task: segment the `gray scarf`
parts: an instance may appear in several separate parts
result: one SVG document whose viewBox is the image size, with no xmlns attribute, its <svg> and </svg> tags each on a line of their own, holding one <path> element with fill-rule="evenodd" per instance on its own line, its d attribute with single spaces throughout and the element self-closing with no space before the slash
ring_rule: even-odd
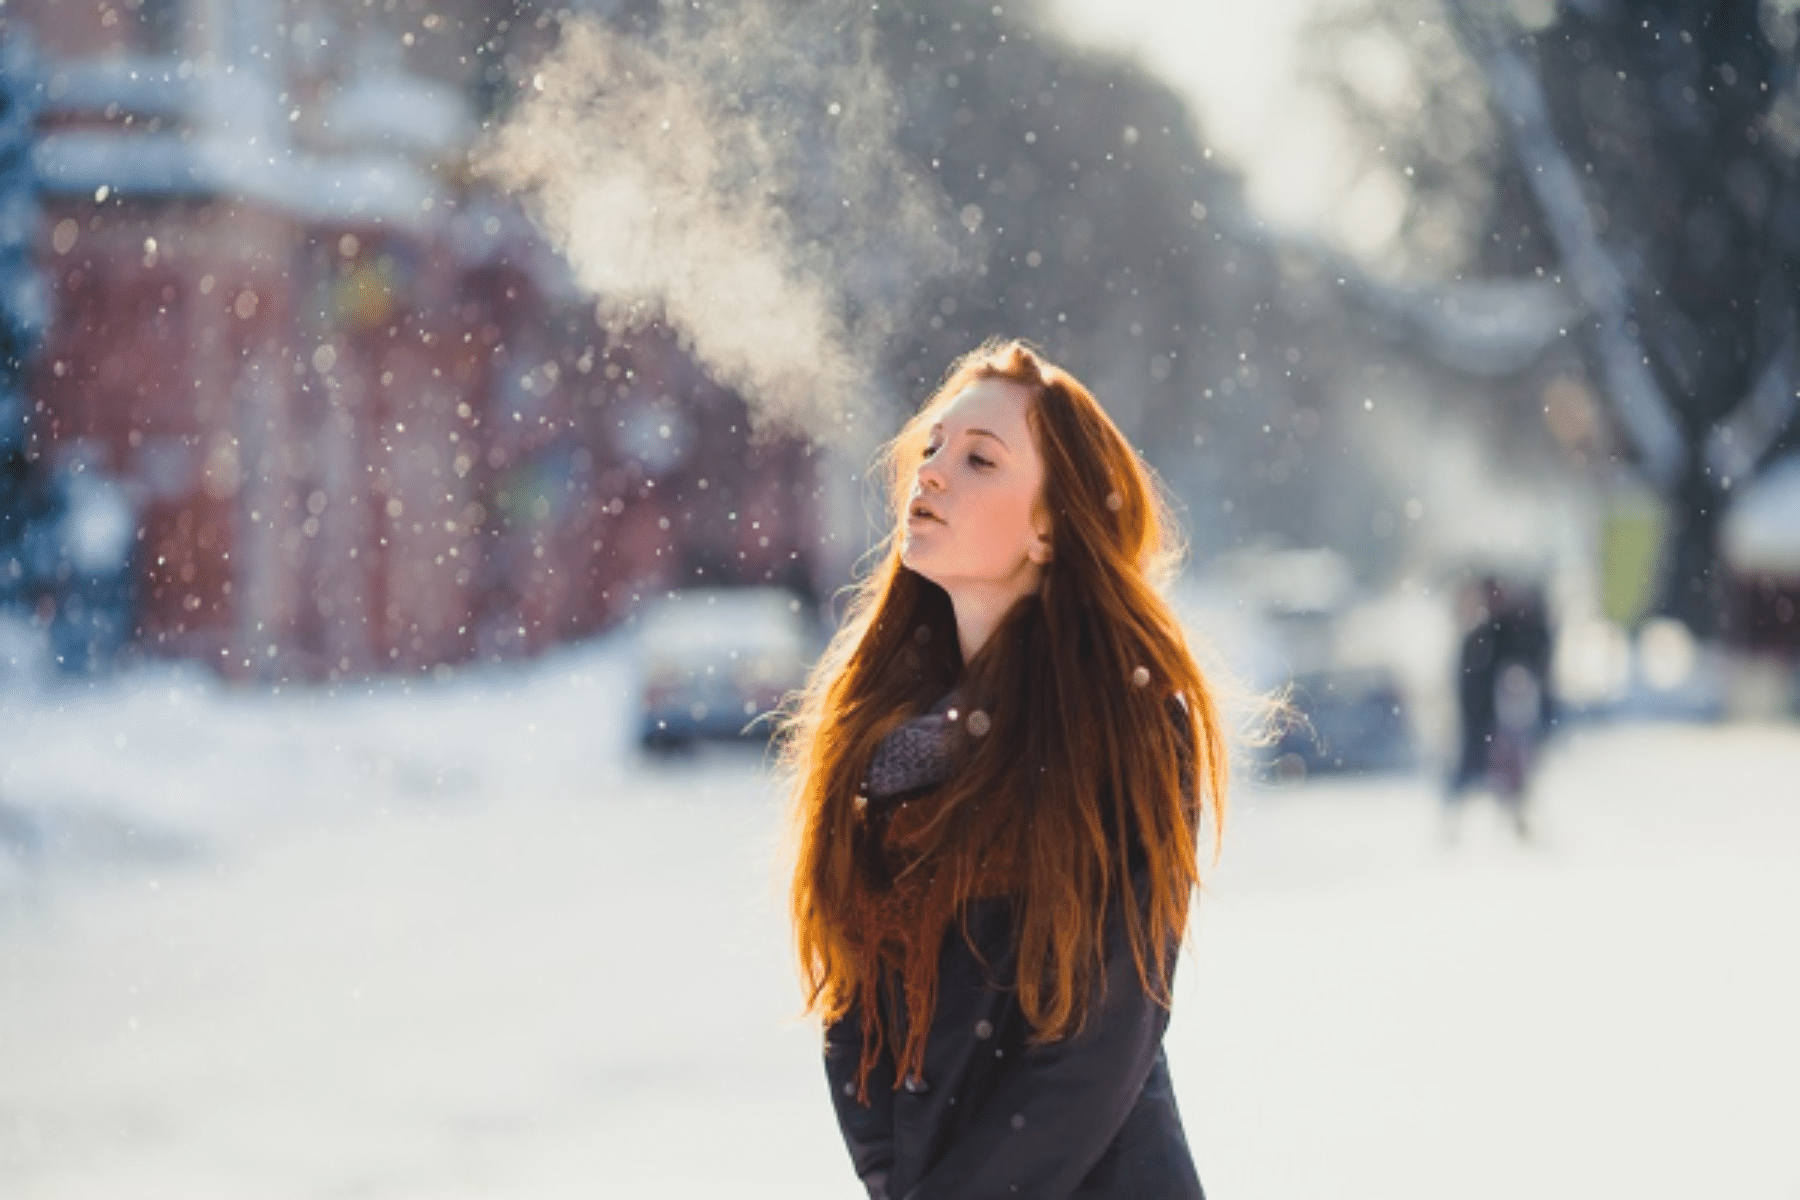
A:
<svg viewBox="0 0 1800 1200">
<path fill-rule="evenodd" d="M 880 800 L 940 783 L 949 776 L 955 747 L 955 738 L 966 715 L 961 706 L 960 690 L 953 689 L 927 711 L 898 726 L 877 744 L 865 781 L 866 794 L 872 800 Z"/>
</svg>

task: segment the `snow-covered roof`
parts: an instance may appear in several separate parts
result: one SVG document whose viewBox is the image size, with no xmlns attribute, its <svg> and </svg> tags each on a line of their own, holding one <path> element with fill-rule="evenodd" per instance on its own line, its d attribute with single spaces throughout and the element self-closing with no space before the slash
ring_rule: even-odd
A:
<svg viewBox="0 0 1800 1200">
<path fill-rule="evenodd" d="M 1503 377 L 1527 368 L 1574 323 L 1584 318 L 1580 303 L 1567 288 L 1552 280 L 1518 278 L 1463 280 L 1426 287 L 1411 287 L 1388 283 L 1362 275 L 1357 279 L 1359 296 L 1374 309 L 1414 330 L 1424 350 L 1448 366 L 1476 377 Z"/>
<path fill-rule="evenodd" d="M 127 111 L 148 116 L 177 116 L 189 114 L 196 105 L 201 82 L 191 61 L 126 55 L 37 64 L 37 70 L 43 85 L 43 103 L 53 111 L 97 111 L 114 102 Z"/>
<path fill-rule="evenodd" d="M 88 194 L 103 186 L 123 194 L 236 195 L 313 220 L 358 219 L 403 226 L 424 225 L 426 200 L 439 196 L 440 189 L 431 174 L 395 155 L 369 154 L 323 157 L 287 147 L 263 148 L 232 135 L 123 134 L 99 130 L 73 130 L 45 135 L 33 148 L 33 161 L 45 191 Z"/>
<path fill-rule="evenodd" d="M 1490 376 L 1506 375 L 1527 367 L 1583 313 L 1568 290 L 1555 282 L 1535 279 L 1491 279 L 1455 282 L 1412 298 L 1412 317 L 1438 357 L 1471 373 Z"/>
<path fill-rule="evenodd" d="M 1415 339 L 1420 349 L 1452 369 L 1479 378 L 1505 378 L 1529 367 L 1569 329 L 1588 316 L 1579 295 L 1559 279 L 1535 277 L 1466 278 L 1432 282 L 1405 282 L 1383 278 L 1352 257 L 1318 238 L 1289 230 L 1279 235 L 1279 243 L 1299 260 L 1338 279 L 1361 304 Z"/>
<path fill-rule="evenodd" d="M 1739 571 L 1800 576 L 1800 455 L 1792 454 L 1774 464 L 1745 488 L 1723 519 L 1721 532 L 1722 550 L 1728 562 Z"/>
<path fill-rule="evenodd" d="M 324 126 L 337 153 L 318 153 L 296 145 L 276 94 L 276 81 L 264 71 L 167 58 L 119 55 L 100 58 L 36 62 L 32 67 L 46 112 L 94 112 L 115 104 L 136 116 L 168 116 L 192 127 L 181 131 L 139 132 L 70 128 L 45 134 L 34 147 L 34 163 L 44 188 L 52 192 L 92 192 L 103 186 L 117 193 L 237 195 L 310 220 L 359 219 L 408 227 L 426 224 L 426 202 L 442 199 L 437 179 L 412 156 L 440 157 L 471 135 L 465 100 L 455 91 L 392 67 L 350 80 L 326 106 Z"/>
<path fill-rule="evenodd" d="M 411 74 L 394 71 L 356 78 L 335 93 L 324 106 L 322 131 L 334 145 L 367 149 L 385 149 L 440 157 L 465 145 L 473 132 L 469 109 L 461 94 Z"/>
</svg>

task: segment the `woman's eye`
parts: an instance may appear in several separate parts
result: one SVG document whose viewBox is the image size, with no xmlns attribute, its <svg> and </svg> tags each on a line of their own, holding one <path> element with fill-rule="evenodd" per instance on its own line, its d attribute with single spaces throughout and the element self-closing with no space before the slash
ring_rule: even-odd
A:
<svg viewBox="0 0 1800 1200">
<path fill-rule="evenodd" d="M 967 459 L 970 464 L 981 469 L 991 468 L 995 464 L 977 454 L 971 453 Z M 922 452 L 921 459 L 929 459 L 934 456 L 941 447 L 937 446 L 926 446 Z"/>
</svg>

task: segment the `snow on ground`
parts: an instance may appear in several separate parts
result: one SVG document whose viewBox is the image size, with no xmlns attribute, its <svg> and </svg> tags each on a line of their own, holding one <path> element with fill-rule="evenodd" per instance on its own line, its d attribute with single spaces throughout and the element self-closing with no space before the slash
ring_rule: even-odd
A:
<svg viewBox="0 0 1800 1200">
<path fill-rule="evenodd" d="M 94 690 L 0 696 L 0 1194 L 12 1200 L 101 1197 L 847 1197 L 861 1194 L 832 1122 L 813 1031 L 798 1019 L 775 859 L 782 803 L 756 753 L 721 750 L 669 765 L 638 760 L 629 743 L 630 663 L 618 643 L 600 641 L 514 672 L 339 693 L 253 694 L 174 669 Z M 1800 871 L 1800 730 L 1790 726 L 1634 726 L 1590 731 L 1556 749 L 1541 783 L 1536 841 L 1518 845 L 1491 808 L 1472 803 L 1450 841 L 1425 780 L 1360 781 L 1241 793 L 1179 980 L 1168 1046 L 1190 1140 L 1214 1197 L 1800 1197 L 1792 1131 L 1800 1127 Z"/>
</svg>

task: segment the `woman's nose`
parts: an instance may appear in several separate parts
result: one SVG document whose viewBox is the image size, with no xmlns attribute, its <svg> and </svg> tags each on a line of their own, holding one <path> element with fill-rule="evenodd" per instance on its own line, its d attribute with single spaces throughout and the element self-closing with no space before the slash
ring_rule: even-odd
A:
<svg viewBox="0 0 1800 1200">
<path fill-rule="evenodd" d="M 932 460 L 928 460 L 920 465 L 918 472 L 918 478 L 922 488 L 927 486 L 935 490 L 942 490 L 944 482 L 941 472 L 935 467 L 935 455 Z"/>
</svg>

